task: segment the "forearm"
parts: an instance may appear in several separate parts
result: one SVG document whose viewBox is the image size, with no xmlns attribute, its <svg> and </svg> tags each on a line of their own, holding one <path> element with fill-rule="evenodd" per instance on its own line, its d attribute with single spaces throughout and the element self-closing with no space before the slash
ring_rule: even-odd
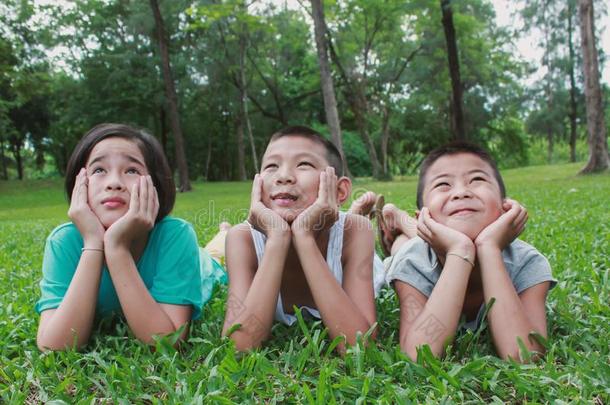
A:
<svg viewBox="0 0 610 405">
<path fill-rule="evenodd" d="M 528 350 L 540 352 L 544 350 L 535 340 L 529 338 L 530 332 L 537 332 L 546 337 L 546 331 L 536 331 L 527 316 L 521 301 L 506 270 L 500 249 L 484 246 L 477 248 L 477 257 L 481 272 L 485 302 L 489 302 L 493 297 L 495 301 L 488 314 L 489 323 L 497 353 L 500 357 L 505 358 L 511 357 L 516 360 L 520 359 L 518 340 L 520 338 Z"/>
<path fill-rule="evenodd" d="M 448 255 L 439 279 L 423 308 L 407 308 L 409 297 L 405 297 L 405 303 L 401 302 L 401 349 L 413 359 L 417 359 L 417 348 L 425 344 L 429 345 L 433 354 L 437 356 L 444 354 L 445 344 L 452 339 L 455 334 L 463 308 L 464 300 L 469 278 L 472 270 L 472 265 L 460 258 L 453 255 Z M 413 319 L 408 319 L 410 313 Z M 417 304 L 413 299 L 413 305 Z"/>
<path fill-rule="evenodd" d="M 130 328 L 138 340 L 148 344 L 153 343 L 153 335 L 165 335 L 175 332 L 181 325 L 174 324 L 171 319 L 161 306 L 151 295 L 139 274 L 135 263 L 129 250 L 121 248 L 107 248 L 106 255 L 106 261 L 123 313 Z"/>
<path fill-rule="evenodd" d="M 372 325 L 361 312 L 330 271 L 326 262 L 319 249 L 313 236 L 300 236 L 295 238 L 295 247 L 314 300 L 324 323 L 328 329 L 331 339 L 340 336 L 345 336 L 348 345 L 355 345 L 358 332 L 365 334 Z M 339 345 L 341 351 L 344 345 Z"/>
<path fill-rule="evenodd" d="M 223 335 L 227 335 L 231 327 L 236 324 L 241 324 L 240 328 L 232 332 L 230 336 L 235 343 L 238 350 L 247 350 L 261 345 L 268 335 L 272 325 L 277 304 L 286 257 L 290 244 L 290 236 L 268 237 L 262 259 L 255 274 L 251 284 L 244 298 L 240 299 L 236 294 L 232 294 L 228 297 L 227 308 L 223 330 Z"/>
<path fill-rule="evenodd" d="M 42 350 L 60 350 L 71 347 L 75 344 L 77 348 L 84 346 L 89 339 L 95 314 L 103 261 L 103 251 L 86 250 L 82 254 L 76 270 L 65 295 L 60 305 L 45 322 L 41 322 L 37 336 L 37 345 Z"/>
</svg>

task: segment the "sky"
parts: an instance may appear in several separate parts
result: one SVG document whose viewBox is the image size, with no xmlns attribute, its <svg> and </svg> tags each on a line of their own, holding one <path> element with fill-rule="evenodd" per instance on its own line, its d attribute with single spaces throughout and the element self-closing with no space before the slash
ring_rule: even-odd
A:
<svg viewBox="0 0 610 405">
<path fill-rule="evenodd" d="M 494 6 L 497 18 L 496 22 L 498 26 L 512 26 L 523 27 L 523 21 L 516 13 L 516 6 L 514 0 L 490 0 Z M 541 66 L 541 62 L 543 53 L 542 49 L 536 47 L 535 45 L 539 40 L 540 33 L 535 32 L 529 37 L 525 38 L 521 38 L 516 42 L 517 50 L 523 59 Z M 595 27 L 603 29 L 603 33 L 598 44 L 598 49 L 601 48 L 608 57 L 605 66 L 600 65 L 601 75 L 601 81 L 610 86 L 610 19 L 607 15 L 602 21 L 601 27 Z M 537 77 L 543 76 L 540 70 L 525 82 L 535 79 Z M 577 52 L 581 50 L 580 43 L 574 48 Z"/>
</svg>

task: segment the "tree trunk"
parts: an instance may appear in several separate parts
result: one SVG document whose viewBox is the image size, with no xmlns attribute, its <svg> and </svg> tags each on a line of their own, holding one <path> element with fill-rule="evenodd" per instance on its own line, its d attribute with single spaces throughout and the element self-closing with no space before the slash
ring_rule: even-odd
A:
<svg viewBox="0 0 610 405">
<path fill-rule="evenodd" d="M 441 0 L 442 21 L 447 45 L 447 49 L 448 63 L 452 86 L 452 96 L 451 121 L 451 128 L 454 139 L 464 140 L 466 139 L 464 123 L 463 104 L 463 87 L 461 82 L 458 53 L 455 30 L 453 22 L 453 18 L 451 6 L 451 0 Z"/>
<path fill-rule="evenodd" d="M 245 160 L 244 131 L 244 127 L 241 114 L 235 121 L 236 127 L 237 158 L 237 179 L 241 181 L 247 180 L 247 177 L 245 165 Z"/>
<path fill-rule="evenodd" d="M 15 139 L 10 145 L 12 153 L 16 163 L 16 166 L 19 180 L 23 180 L 24 175 L 23 170 L 23 163 L 21 154 L 22 144 L 18 139 Z"/>
<path fill-rule="evenodd" d="M 368 128 L 367 118 L 368 107 L 366 99 L 360 88 L 360 84 L 356 83 L 352 85 L 355 91 L 349 94 L 348 98 L 351 109 L 354 114 L 357 129 L 367 149 L 372 166 L 373 176 L 376 179 L 384 179 L 381 166 L 379 161 L 375 145 L 370 135 Z"/>
<path fill-rule="evenodd" d="M 329 127 L 332 142 L 336 146 L 340 153 L 343 161 L 343 171 L 344 175 L 350 176 L 349 170 L 343 147 L 342 136 L 333 81 L 332 79 L 326 43 L 326 27 L 322 0 L 311 0 L 315 32 L 315 38 L 319 65 L 320 69 L 321 85 L 325 109 L 326 120 Z"/>
<path fill-rule="evenodd" d="M 610 164 L 610 158 L 608 154 L 604 113 L 602 105 L 602 96 L 599 79 L 598 54 L 596 48 L 594 32 L 594 19 L 593 4 L 592 0 L 579 0 L 579 5 L 581 40 L 583 56 L 583 64 L 585 83 L 585 90 L 589 151 L 589 159 L 587 165 L 579 172 L 582 174 L 606 170 Z"/>
<path fill-rule="evenodd" d="M 387 105 L 383 105 L 382 127 L 381 138 L 381 158 L 383 174 L 386 178 L 390 179 L 388 164 L 388 146 L 390 134 L 389 122 L 390 120 L 390 110 Z"/>
<path fill-rule="evenodd" d="M 177 97 L 170 64 L 167 39 L 164 24 L 157 0 L 150 0 L 151 8 L 154 16 L 157 34 L 157 38 L 160 51 L 165 88 L 169 111 L 169 115 L 175 146 L 175 158 L 179 176 L 179 190 L 182 192 L 191 191 L 191 186 L 188 173 L 188 167 L 184 147 L 184 142 L 180 122 Z"/>
<path fill-rule="evenodd" d="M 570 110 L 569 114 L 570 124 L 570 138 L 569 142 L 570 146 L 570 161 L 575 163 L 576 159 L 577 122 L 576 82 L 575 79 L 574 65 L 576 64 L 573 40 L 573 20 L 574 12 L 572 2 L 568 1 L 569 6 L 568 17 L 568 34 L 569 56 L 570 95 Z"/>
<path fill-rule="evenodd" d="M 245 123 L 254 165 L 254 171 L 257 172 L 260 170 L 253 135 L 249 118 L 248 105 L 248 97 L 245 67 L 246 49 L 246 26 L 242 22 L 239 37 L 239 78 L 240 106 L 242 122 Z M 246 176 L 244 172 L 244 181 L 247 175 Z"/>
<path fill-rule="evenodd" d="M 3 139 L 0 138 L 0 162 L 2 166 L 2 179 L 4 180 L 8 180 L 8 173 L 6 159 L 4 148 L 4 143 Z"/>
</svg>

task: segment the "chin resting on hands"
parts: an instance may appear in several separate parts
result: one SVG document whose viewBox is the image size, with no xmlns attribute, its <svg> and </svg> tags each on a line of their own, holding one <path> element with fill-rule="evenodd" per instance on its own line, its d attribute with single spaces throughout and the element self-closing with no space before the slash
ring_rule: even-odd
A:
<svg viewBox="0 0 610 405">
<path fill-rule="evenodd" d="M 501 250 L 505 248 L 521 234 L 524 228 L 528 218 L 527 210 L 515 200 L 506 199 L 503 204 L 504 213 L 497 219 L 481 231 L 474 241 L 477 248 L 488 247 L 492 247 Z"/>
<path fill-rule="evenodd" d="M 337 221 L 339 214 L 337 199 L 337 177 L 335 173 L 334 168 L 329 166 L 326 170 L 321 172 L 317 199 L 314 203 L 298 215 L 293 222 L 291 227 L 293 234 L 314 234 L 331 227 Z"/>
<path fill-rule="evenodd" d="M 260 174 L 257 173 L 254 178 L 251 195 L 251 203 L 248 216 L 247 221 L 253 228 L 264 234 L 269 238 L 273 237 L 276 235 L 290 235 L 290 227 L 286 221 L 279 215 L 269 208 L 265 206 L 262 200 L 262 192 L 263 182 Z"/>
<path fill-rule="evenodd" d="M 456 253 L 463 257 L 468 257 L 473 260 L 475 255 L 475 247 L 472 241 L 467 235 L 440 223 L 434 220 L 431 216 L 428 207 L 423 207 L 418 217 L 417 231 L 419 236 L 433 248 L 437 255 L 444 257 L 449 253 Z"/>
<path fill-rule="evenodd" d="M 159 203 L 156 189 L 153 184 L 150 176 L 142 176 L 139 180 L 132 188 L 129 207 L 126 213 L 108 228 L 104 236 L 104 244 L 108 247 L 115 247 L 120 246 L 129 248 L 132 242 L 138 237 L 150 231 L 154 226 L 159 209 Z"/>
</svg>

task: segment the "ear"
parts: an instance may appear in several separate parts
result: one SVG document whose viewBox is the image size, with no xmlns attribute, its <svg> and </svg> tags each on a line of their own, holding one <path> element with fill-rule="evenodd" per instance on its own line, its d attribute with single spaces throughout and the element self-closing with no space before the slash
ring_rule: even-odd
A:
<svg viewBox="0 0 610 405">
<path fill-rule="evenodd" d="M 341 205 L 350 197 L 352 190 L 352 183 L 349 177 L 343 176 L 337 180 L 337 202 Z"/>
</svg>

